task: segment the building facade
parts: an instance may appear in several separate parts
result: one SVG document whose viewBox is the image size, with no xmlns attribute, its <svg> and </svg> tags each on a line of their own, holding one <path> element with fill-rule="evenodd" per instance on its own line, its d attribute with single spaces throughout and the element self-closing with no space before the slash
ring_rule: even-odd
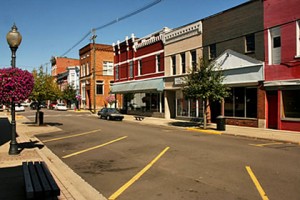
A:
<svg viewBox="0 0 300 200">
<path fill-rule="evenodd" d="M 112 92 L 116 94 L 123 94 L 124 101 L 123 108 L 130 114 L 140 114 L 149 116 L 164 117 L 164 92 L 163 94 L 164 85 L 163 78 L 165 69 L 164 66 L 164 46 L 163 42 L 164 34 L 169 31 L 168 27 L 141 38 L 135 38 L 133 34 L 130 38 L 126 37 L 125 41 L 121 42 L 118 41 L 117 44 L 113 44 L 114 52 L 114 71 L 115 75 L 114 79 L 115 81 L 112 87 Z"/>
<path fill-rule="evenodd" d="M 185 97 L 182 91 L 182 87 L 184 82 L 184 77 L 193 70 L 193 67 L 197 67 L 199 61 L 202 57 L 202 21 L 197 21 L 192 23 L 191 23 L 175 29 L 165 34 L 165 44 L 164 48 L 165 52 L 165 60 L 164 58 L 165 65 L 164 92 L 165 118 L 169 119 L 172 118 L 189 118 L 198 117 L 202 114 L 202 110 L 203 106 L 200 100 L 192 100 L 185 98 Z"/>
<path fill-rule="evenodd" d="M 223 103 L 215 102 L 210 102 L 211 120 L 213 123 L 219 114 L 225 115 L 227 124 L 243 126 L 262 127 L 266 127 L 265 106 L 265 92 L 263 88 L 264 74 L 264 49 L 263 2 L 260 0 L 253 0 L 203 19 L 203 55 L 204 59 L 214 62 L 216 66 L 223 71 L 225 79 L 223 83 L 230 87 L 230 96 L 225 99 Z"/>
<path fill-rule="evenodd" d="M 67 67 L 74 66 L 79 66 L 79 61 L 80 60 L 71 58 L 63 57 L 52 57 L 51 60 L 51 75 L 55 78 L 57 78 L 57 75 L 63 73 L 67 71 Z"/>
<path fill-rule="evenodd" d="M 81 103 L 80 107 L 84 109 L 97 110 L 109 105 L 106 99 L 110 94 L 110 87 L 113 82 L 114 77 L 113 72 L 113 53 L 111 45 L 99 44 L 94 44 L 90 43 L 79 50 L 80 64 L 80 87 Z"/>
<path fill-rule="evenodd" d="M 265 61 L 266 65 L 265 70 L 265 81 L 264 86 L 266 90 L 267 104 L 266 103 L 267 115 L 267 127 L 269 128 L 289 130 L 300 131 L 300 68 L 300 14 L 299 10 L 300 0 L 280 1 L 282 0 L 264 0 L 264 23 L 265 29 L 264 33 L 265 41 Z"/>
</svg>

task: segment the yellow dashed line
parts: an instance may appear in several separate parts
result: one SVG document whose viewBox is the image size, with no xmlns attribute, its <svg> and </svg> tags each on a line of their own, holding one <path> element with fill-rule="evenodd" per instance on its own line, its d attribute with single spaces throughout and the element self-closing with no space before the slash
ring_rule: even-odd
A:
<svg viewBox="0 0 300 200">
<path fill-rule="evenodd" d="M 67 155 L 62 157 L 63 158 L 67 158 L 81 154 L 95 149 L 105 146 L 109 144 L 112 144 L 113 143 L 124 139 L 128 137 L 126 136 L 119 138 L 103 144 L 96 146 L 83 150 Z"/>
<path fill-rule="evenodd" d="M 258 191 L 260 195 L 263 200 L 269 200 L 269 199 L 263 189 L 256 177 L 249 166 L 246 166 L 246 169 L 252 180 Z"/>
<path fill-rule="evenodd" d="M 101 131 L 101 129 L 99 129 L 91 131 L 78 134 L 75 134 L 62 137 L 51 139 L 45 140 L 41 142 L 47 143 L 45 142 L 50 142 L 54 141 L 61 140 L 69 138 L 76 137 L 89 134 L 91 133 L 95 133 L 96 132 Z"/>
<path fill-rule="evenodd" d="M 125 184 L 113 194 L 107 199 L 112 200 L 114 200 L 119 197 L 122 193 L 136 181 L 148 170 L 152 167 L 151 166 L 155 164 L 166 152 L 170 147 L 167 147 L 154 159 L 145 167 L 137 174 Z"/>
<path fill-rule="evenodd" d="M 271 143 L 257 144 L 251 144 L 249 145 L 260 147 L 262 147 L 270 145 L 273 145 L 284 144 L 280 142 L 274 142 L 276 143 Z"/>
</svg>

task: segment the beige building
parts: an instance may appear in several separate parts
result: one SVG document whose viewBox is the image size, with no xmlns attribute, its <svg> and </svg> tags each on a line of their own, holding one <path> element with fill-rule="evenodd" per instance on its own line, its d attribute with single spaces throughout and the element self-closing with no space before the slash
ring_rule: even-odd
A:
<svg viewBox="0 0 300 200">
<path fill-rule="evenodd" d="M 172 30 L 171 32 L 166 33 L 165 38 L 165 57 L 164 61 L 165 67 L 165 90 L 164 92 L 165 118 L 169 119 L 172 118 L 190 118 L 199 117 L 202 113 L 202 103 L 197 100 L 190 100 L 185 98 L 182 92 L 182 84 L 185 76 L 193 70 L 193 67 L 196 67 L 202 55 L 202 23 L 199 19 L 199 21 L 194 22 Z"/>
</svg>

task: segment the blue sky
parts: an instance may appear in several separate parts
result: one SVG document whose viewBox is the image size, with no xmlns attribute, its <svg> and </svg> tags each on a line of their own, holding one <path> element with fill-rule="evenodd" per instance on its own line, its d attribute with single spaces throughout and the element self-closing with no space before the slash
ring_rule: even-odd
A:
<svg viewBox="0 0 300 200">
<path fill-rule="evenodd" d="M 23 38 L 22 42 L 17 51 L 17 67 L 31 71 L 34 69 L 49 62 L 48 69 L 50 69 L 50 65 L 49 61 L 52 56 L 61 56 L 87 34 L 91 30 L 106 24 L 116 19 L 124 16 L 155 1 L 156 0 L 50 0 L 18 0 L 10 1 L 6 0 L 1 2 L 0 11 L 0 68 L 10 66 L 11 52 L 6 41 L 6 36 L 15 22 Z M 96 43 L 108 44 L 110 45 L 118 40 L 122 41 L 128 36 L 134 33 L 136 37 L 142 37 L 154 32 L 160 30 L 164 27 L 175 28 L 192 22 L 241 4 L 249 0 L 162 0 L 152 7 L 144 11 L 119 22 L 102 29 L 96 31 L 97 36 Z M 79 59 L 78 50 L 90 42 L 90 35 L 65 56 Z"/>
</svg>

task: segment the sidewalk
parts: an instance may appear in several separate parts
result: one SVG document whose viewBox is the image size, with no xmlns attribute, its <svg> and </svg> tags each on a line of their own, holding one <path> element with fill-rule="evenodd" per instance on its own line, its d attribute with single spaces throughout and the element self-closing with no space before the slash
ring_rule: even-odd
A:
<svg viewBox="0 0 300 200">
<path fill-rule="evenodd" d="M 25 148 L 18 155 L 12 156 L 8 155 L 11 130 L 9 119 L 11 117 L 6 115 L 6 112 L 0 112 L 0 179 L 3 184 L 0 188 L 0 199 L 8 199 L 21 200 L 25 199 L 24 183 L 21 166 L 23 161 L 45 161 L 61 190 L 61 195 L 57 198 L 60 200 L 83 200 L 106 199 L 102 195 L 86 182 L 64 163 L 34 136 L 38 134 L 56 132 L 61 130 L 54 126 L 44 125 L 46 126 L 36 126 L 26 118 L 18 114 L 16 116 L 18 140 L 18 143 Z M 284 131 L 256 128 L 233 126 L 226 125 L 226 131 L 217 131 L 215 124 L 210 124 L 207 130 L 199 129 L 195 123 L 181 120 L 167 119 L 148 117 L 141 121 L 137 121 L 132 115 L 125 115 L 124 120 L 133 123 L 148 124 L 154 125 L 176 127 L 193 131 L 199 131 L 205 134 L 222 134 L 255 138 L 292 143 L 300 145 L 300 132 Z M 98 115 L 92 114 L 96 117 Z"/>
<path fill-rule="evenodd" d="M 61 191 L 61 194 L 58 198 L 58 200 L 88 200 L 93 199 L 102 200 L 106 199 L 102 195 L 86 182 L 64 163 L 34 136 L 35 135 L 43 133 L 49 133 L 59 131 L 61 130 L 54 126 L 36 126 L 33 124 L 26 118 L 16 114 L 17 130 L 18 137 L 17 138 L 18 144 L 24 148 L 19 155 L 8 155 L 9 146 L 11 135 L 10 116 L 6 116 L 6 112 L 0 112 L 0 179 L 2 183 L 0 189 L 0 199 L 25 200 L 24 182 L 21 165 L 23 161 L 44 161 L 50 170 Z"/>
</svg>

